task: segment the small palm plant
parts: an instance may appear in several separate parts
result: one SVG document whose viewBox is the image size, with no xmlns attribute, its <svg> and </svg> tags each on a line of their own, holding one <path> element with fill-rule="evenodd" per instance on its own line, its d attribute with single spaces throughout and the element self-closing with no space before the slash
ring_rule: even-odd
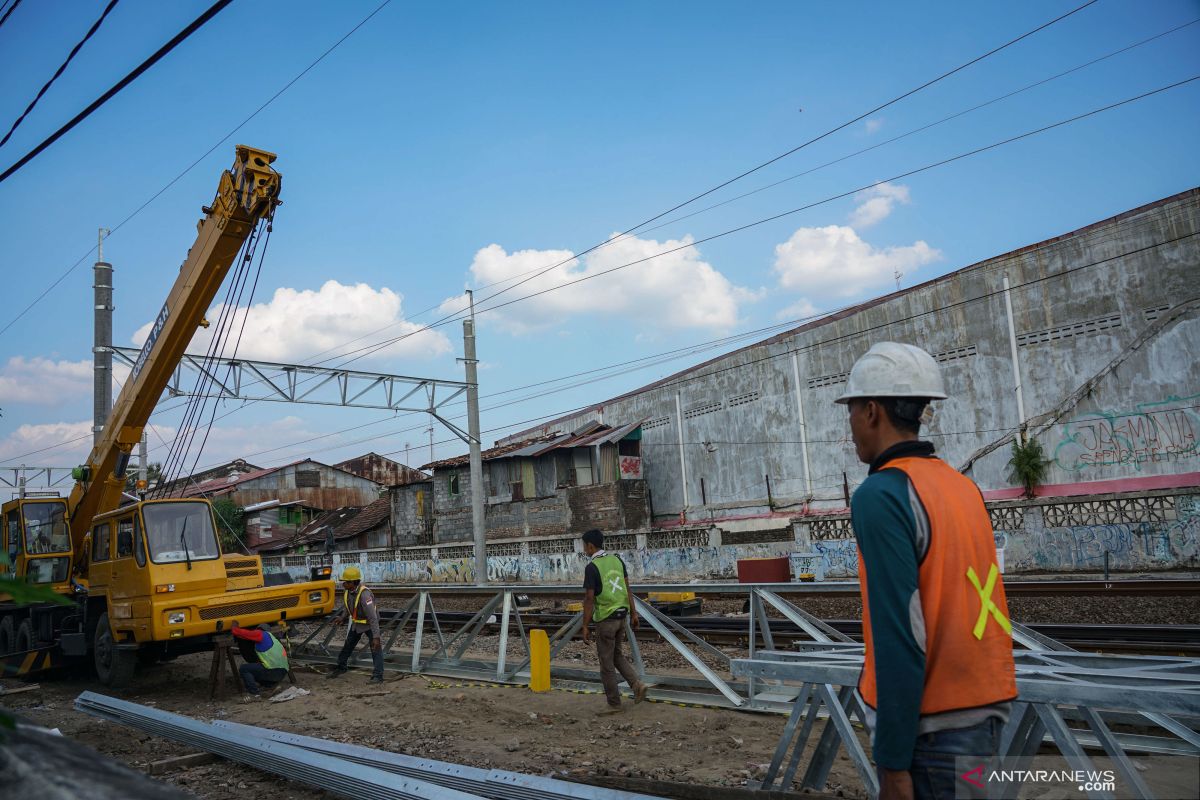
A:
<svg viewBox="0 0 1200 800">
<path fill-rule="evenodd" d="M 1044 482 L 1048 474 L 1051 461 L 1045 458 L 1045 454 L 1041 444 L 1035 437 L 1024 441 L 1019 437 L 1012 442 L 1012 454 L 1008 462 L 1008 481 L 1024 486 L 1024 497 L 1033 498 L 1036 488 Z"/>
</svg>

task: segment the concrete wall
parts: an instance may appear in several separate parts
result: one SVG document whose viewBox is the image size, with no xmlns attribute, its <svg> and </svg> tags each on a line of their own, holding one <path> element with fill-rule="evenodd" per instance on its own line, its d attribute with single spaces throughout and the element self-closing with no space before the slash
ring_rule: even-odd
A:
<svg viewBox="0 0 1200 800">
<path fill-rule="evenodd" d="M 657 520 L 676 518 L 686 509 L 688 519 L 712 519 L 798 508 L 810 498 L 816 508 L 841 506 L 843 472 L 852 490 L 866 475 L 849 441 L 845 409 L 833 404 L 854 361 L 875 342 L 888 339 L 917 344 L 935 355 L 941 363 L 950 399 L 936 405 L 936 417 L 925 433 L 946 460 L 969 473 L 984 490 L 1005 489 L 1009 449 L 1004 439 L 1018 423 L 1002 281 L 1009 278 L 1027 420 L 1049 415 L 1033 428 L 1054 462 L 1047 483 L 1064 484 L 1200 472 L 1200 358 L 1200 316 L 1194 301 L 1200 294 L 1200 238 L 1165 243 L 1200 231 L 1200 190 L 1193 190 L 1057 238 L 977 264 L 721 357 L 581 413 L 513 435 L 500 443 L 543 433 L 572 430 L 592 419 L 643 419 L 642 457 Z M 806 416 L 809 470 L 805 470 L 798 400 Z M 793 370 L 793 356 L 799 375 L 799 398 Z M 1070 396 L 1095 379 L 1077 399 Z"/>
<path fill-rule="evenodd" d="M 433 514 L 432 480 L 398 486 L 394 486 L 388 491 L 391 502 L 391 521 L 396 546 L 423 545 L 432 544 Z"/>
<path fill-rule="evenodd" d="M 1007 575 L 1080 571 L 1102 572 L 1106 554 L 1113 573 L 1200 569 L 1200 493 L 1194 489 L 989 503 L 995 535 Z M 624 559 L 634 581 L 676 582 L 735 579 L 738 558 L 790 555 L 794 575 L 808 571 L 830 581 L 857 577 L 857 550 L 845 514 L 799 516 L 788 528 L 738 532 L 718 528 L 691 528 L 609 536 L 610 548 Z M 576 535 L 557 539 L 535 539 L 489 544 L 489 580 L 496 582 L 579 583 L 586 560 Z M 387 583 L 434 582 L 474 582 L 475 574 L 469 548 L 436 546 L 376 554 L 340 553 L 339 563 L 360 563 L 368 582 Z M 301 559 L 289 565 L 278 559 L 264 559 L 267 572 L 285 570 L 297 577 L 307 574 L 307 563 Z"/>
<path fill-rule="evenodd" d="M 488 540 L 575 534 L 597 527 L 608 532 L 639 529 L 649 526 L 649 510 L 645 482 L 641 480 L 626 480 L 580 487 L 555 487 L 547 475 L 554 472 L 554 462 L 547 458 L 535 461 L 535 475 L 539 496 L 521 501 L 511 501 L 507 461 L 492 462 L 486 465 L 494 474 L 505 478 L 505 482 L 497 486 L 497 494 L 487 497 L 485 508 L 485 523 Z M 466 468 L 458 468 L 459 494 L 449 493 L 449 470 L 437 470 L 433 481 L 434 511 L 434 542 L 439 543 L 470 541 L 473 537 L 470 504 L 470 473 Z M 489 471 L 485 469 L 485 486 L 497 485 L 499 478 L 488 478 Z"/>
</svg>

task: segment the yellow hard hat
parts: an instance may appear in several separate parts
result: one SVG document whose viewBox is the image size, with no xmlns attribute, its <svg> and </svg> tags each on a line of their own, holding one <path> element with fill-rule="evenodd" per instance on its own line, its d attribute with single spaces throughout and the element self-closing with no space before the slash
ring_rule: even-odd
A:
<svg viewBox="0 0 1200 800">
<path fill-rule="evenodd" d="M 341 581 L 361 581 L 361 571 L 359 567 L 355 566 L 347 566 L 343 571 L 341 577 Z"/>
</svg>

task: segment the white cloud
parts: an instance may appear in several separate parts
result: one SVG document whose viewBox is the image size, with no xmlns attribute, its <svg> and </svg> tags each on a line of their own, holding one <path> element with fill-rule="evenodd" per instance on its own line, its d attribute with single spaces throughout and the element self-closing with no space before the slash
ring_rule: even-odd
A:
<svg viewBox="0 0 1200 800">
<path fill-rule="evenodd" d="M 31 403 L 43 406 L 56 406 L 83 400 L 90 400 L 94 373 L 93 362 L 89 360 L 73 361 L 49 359 L 37 356 L 28 359 L 22 356 L 15 356 L 10 358 L 0 374 L 0 402 L 13 403 Z M 128 373 L 128 368 L 120 364 L 115 364 L 113 369 L 114 379 L 113 393 L 114 399 Z"/>
<path fill-rule="evenodd" d="M 881 118 L 872 118 L 865 121 L 864 127 L 867 134 L 873 134 L 882 128 L 884 123 Z"/>
<path fill-rule="evenodd" d="M 850 223 L 853 228 L 860 229 L 876 224 L 890 215 L 897 204 L 907 204 L 910 200 L 910 193 L 907 186 L 885 182 L 857 194 L 856 196 L 857 206 L 850 216 Z"/>
<path fill-rule="evenodd" d="M 877 248 L 860 238 L 852 227 L 832 225 L 823 227 L 800 228 L 785 242 L 776 246 L 776 259 L 773 268 L 783 288 L 802 291 L 808 296 L 849 297 L 868 289 L 878 288 L 892 281 L 896 271 L 908 273 L 941 257 L 941 252 L 920 240 L 909 246 Z"/>
<path fill-rule="evenodd" d="M 14 356 L 9 359 L 0 376 L 0 401 L 15 403 L 34 403 L 57 404 L 70 399 L 76 399 L 91 385 L 93 366 L 91 361 L 57 361 L 40 357 L 26 358 L 22 356 Z"/>
<path fill-rule="evenodd" d="M 496 303 L 551 289 L 546 293 L 480 317 L 515 333 L 534 331 L 580 315 L 633 319 L 638 325 L 674 329 L 701 328 L 720 330 L 733 327 L 738 321 L 741 304 L 759 299 L 760 294 L 731 283 L 721 272 L 702 259 L 690 236 L 679 240 L 658 241 L 633 237 L 618 239 L 615 233 L 609 244 L 574 261 L 574 253 L 564 250 L 523 250 L 510 253 L 496 243 L 478 250 L 469 269 L 475 286 L 512 279 L 566 261 L 496 299 Z M 441 305 L 444 314 L 465 308 L 465 295 L 448 299 Z M 603 272 L 680 247 L 684 248 L 607 274 Z M 597 278 L 558 289 L 553 288 L 591 275 Z M 492 304 L 482 300 L 476 308 L 486 308 Z"/>
<path fill-rule="evenodd" d="M 809 319 L 822 314 L 822 313 L 812 302 L 805 298 L 802 299 L 777 312 L 777 319 L 784 320 L 791 320 L 806 321 Z"/>
<path fill-rule="evenodd" d="M 279 287 L 269 301 L 253 305 L 249 310 L 239 308 L 232 323 L 226 355 L 232 354 L 232 345 L 245 318 L 245 329 L 238 352 L 240 357 L 288 363 L 296 362 L 335 348 L 341 353 L 383 340 L 413 334 L 371 355 L 372 360 L 430 358 L 452 352 L 452 346 L 445 335 L 435 330 L 417 332 L 421 326 L 403 318 L 402 295 L 384 287 L 377 290 L 366 284 L 345 285 L 330 279 L 316 291 Z M 198 329 L 188 349 L 189 353 L 206 352 L 216 329 L 222 305 L 209 310 L 207 317 L 212 324 L 208 329 Z M 140 348 L 153 324 L 148 322 L 133 335 L 133 342 Z M 364 338 L 349 345 L 345 343 L 359 337 Z"/>
<path fill-rule="evenodd" d="M 19 426 L 0 441 L 0 462 L 14 460 L 20 463 L 72 466 L 82 462 L 90 451 L 92 443 L 92 424 L 90 420 L 79 422 L 56 422 L 40 424 L 24 424 Z"/>
</svg>

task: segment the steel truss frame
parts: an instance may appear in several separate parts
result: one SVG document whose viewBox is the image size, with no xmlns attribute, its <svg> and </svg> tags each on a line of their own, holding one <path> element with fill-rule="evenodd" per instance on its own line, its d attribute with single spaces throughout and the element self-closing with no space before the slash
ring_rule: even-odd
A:
<svg viewBox="0 0 1200 800">
<path fill-rule="evenodd" d="M 1096 770 L 1087 750 L 1102 750 L 1136 798 L 1154 797 L 1129 756 L 1130 751 L 1200 756 L 1200 659 L 1120 656 L 1078 652 L 1016 624 L 1013 639 L 1031 649 L 1014 651 L 1019 697 L 1001 734 L 1000 767 L 1015 758 L 1032 756 L 1047 739 L 1057 747 L 1073 770 Z M 872 798 L 879 792 L 875 771 L 854 730 L 852 716 L 865 726 L 865 710 L 854 690 L 863 665 L 863 645 L 840 643 L 798 645 L 795 652 L 760 652 L 732 663 L 733 675 L 801 686 L 761 788 L 790 788 L 819 715 L 827 718 L 800 785 L 818 791 L 823 788 L 839 748 L 843 746 Z M 1138 724 L 1166 732 L 1170 737 L 1118 734 L 1109 727 L 1111 723 Z M 1092 790 L 1088 796 L 1103 799 L 1111 794 Z M 1067 720 L 1083 723 L 1083 727 L 1068 726 Z"/>
<path fill-rule="evenodd" d="M 167 386 L 168 394 L 175 397 L 192 396 L 196 393 L 184 380 L 185 373 L 202 377 L 211 382 L 210 397 L 251 402 L 282 402 L 394 411 L 428 413 L 465 442 L 470 442 L 470 435 L 449 421 L 441 411 L 444 406 L 466 393 L 470 384 L 458 381 L 241 359 L 215 358 L 184 354 Z M 110 347 L 114 360 L 132 367 L 141 351 L 132 348 Z"/>
<path fill-rule="evenodd" d="M 844 745 L 871 796 L 878 792 L 874 768 L 854 732 L 853 718 L 865 725 L 865 714 L 853 691 L 863 664 L 863 647 L 780 595 L 805 595 L 807 584 L 673 584 L 633 586 L 633 592 L 690 590 L 702 595 L 744 596 L 748 610 L 745 632 L 751 657 L 736 660 L 634 595 L 640 617 L 687 661 L 696 675 L 649 674 L 633 631 L 625 624 L 633 661 L 651 699 L 749 711 L 791 714 L 762 788 L 791 787 L 807 742 L 820 721 L 825 721 L 801 784 L 816 790 L 823 788 L 839 748 Z M 1089 763 L 1085 750 L 1103 750 L 1142 797 L 1152 796 L 1127 757 L 1130 752 L 1200 756 L 1200 659 L 1084 654 L 1014 622 L 1013 629 L 1020 695 L 1004 733 L 1002 752 L 1007 758 L 1033 751 L 1045 740 L 1057 746 L 1073 765 Z M 529 628 L 516 601 L 516 595 L 577 596 L 578 588 L 559 585 L 489 587 L 421 585 L 406 588 L 413 596 L 382 628 L 387 670 L 520 685 L 529 678 Z M 331 646 L 337 631 L 327 618 L 293 649 L 297 660 L 329 664 L 337 663 Z M 447 629 L 435 606 L 435 596 L 479 595 L 486 598 L 478 612 L 454 629 Z M 600 683 L 598 670 L 553 665 L 554 684 L 560 688 L 596 688 Z M 776 651 L 771 623 L 781 617 L 804 630 L 814 641 L 796 643 L 794 651 Z M 551 661 L 579 631 L 583 616 L 579 612 L 550 634 Z M 467 656 L 488 626 L 499 623 L 494 657 Z M 525 655 L 519 662 L 508 659 L 509 639 L 518 635 Z M 1112 724 L 1143 726 L 1165 736 L 1112 731 Z M 412 634 L 412 646 L 402 650 L 396 646 L 402 632 Z M 354 666 L 370 667 L 369 653 L 352 657 Z"/>
<path fill-rule="evenodd" d="M 530 663 L 529 629 L 516 602 L 515 595 L 578 594 L 578 588 L 563 586 L 542 587 L 510 586 L 493 588 L 444 586 L 440 587 L 412 587 L 413 596 L 381 626 L 385 668 L 401 672 L 507 683 L 527 683 Z M 687 661 L 697 676 L 647 673 L 638 642 L 627 620 L 626 628 L 632 659 L 640 677 L 649 686 L 651 699 L 785 714 L 790 709 L 796 691 L 774 687 L 763 693 L 755 678 L 738 682 L 731 673 L 731 657 L 634 595 L 640 618 Z M 686 586 L 690 592 L 745 596 L 750 609 L 745 632 L 753 653 L 761 643 L 773 650 L 773 635 L 766 609 L 770 608 L 820 642 L 851 642 L 849 638 L 780 596 L 779 590 L 792 591 L 792 585 L 758 584 L 706 584 Z M 335 664 L 338 656 L 332 646 L 337 630 L 329 617 L 293 648 L 294 658 L 315 663 Z M 435 607 L 436 595 L 488 594 L 480 610 L 454 630 L 447 630 Z M 552 669 L 556 685 L 566 688 L 597 687 L 601 681 L 598 670 L 556 666 Z M 578 612 L 549 636 L 552 661 L 580 630 L 583 614 Z M 494 657 L 470 659 L 467 655 L 489 624 L 500 626 Z M 510 662 L 507 650 L 511 636 L 519 636 L 524 656 L 519 662 Z M 371 665 L 369 652 L 353 656 L 349 663 L 363 668 Z M 403 650 L 396 646 L 401 634 L 410 631 L 413 645 Z M 664 587 L 637 586 L 638 591 Z M 670 585 L 677 592 L 681 585 Z"/>
</svg>

